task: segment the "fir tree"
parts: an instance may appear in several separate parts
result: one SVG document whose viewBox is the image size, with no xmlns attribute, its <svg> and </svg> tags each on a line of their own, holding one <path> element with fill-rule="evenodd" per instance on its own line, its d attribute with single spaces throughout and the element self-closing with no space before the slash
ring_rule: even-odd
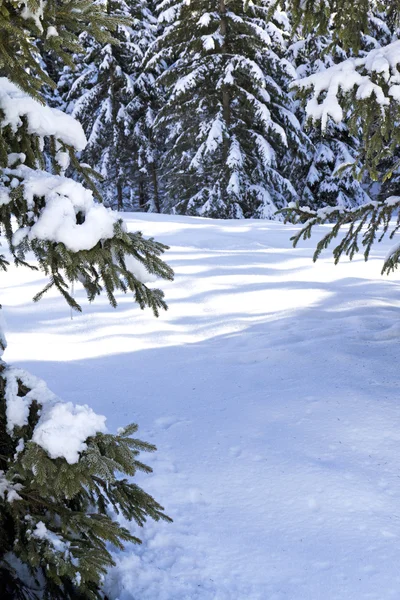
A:
<svg viewBox="0 0 400 600">
<path fill-rule="evenodd" d="M 130 210 L 135 209 L 159 211 L 159 205 L 156 172 L 153 168 L 156 153 L 151 135 L 154 105 L 153 77 L 142 72 L 141 66 L 145 52 L 154 40 L 157 24 L 148 7 L 146 0 L 113 0 L 107 4 L 109 13 L 125 18 L 126 22 L 117 27 L 115 34 L 118 44 L 101 44 L 86 32 L 80 36 L 84 52 L 74 56 L 75 70 L 66 67 L 60 79 L 58 88 L 65 101 L 65 109 L 81 122 L 88 138 L 88 143 L 81 157 L 84 162 L 90 164 L 100 173 L 102 180 L 100 186 L 104 203 L 120 210 Z"/>
<path fill-rule="evenodd" d="M 331 119 L 327 123 L 323 132 L 319 126 L 307 124 L 303 106 L 298 107 L 298 119 L 304 124 L 315 146 L 315 152 L 311 166 L 304 179 L 300 180 L 297 189 L 300 201 L 314 208 L 321 208 L 325 206 L 338 206 L 344 208 L 354 208 L 366 202 L 381 189 L 373 184 L 363 168 L 362 149 L 360 145 L 361 133 L 354 128 L 353 136 L 344 122 L 337 123 Z M 296 39 L 289 49 L 288 59 L 295 65 L 299 79 L 322 71 L 354 55 L 354 49 L 345 46 L 335 33 L 334 24 L 335 14 L 332 21 L 328 22 L 326 32 L 317 34 L 318 27 L 303 35 L 303 27 L 298 27 Z M 367 23 L 369 28 L 360 31 L 356 46 L 360 56 L 364 56 L 371 50 L 389 44 L 394 38 L 393 20 L 382 9 L 382 3 L 371 0 L 368 5 Z M 349 165 L 355 165 L 354 172 L 349 169 Z"/>
<path fill-rule="evenodd" d="M 91 191 L 64 175 L 69 163 L 80 168 L 74 152 L 83 150 L 86 142 L 81 125 L 62 112 L 44 105 L 41 90 L 44 84 L 53 85 L 37 58 L 39 38 L 45 49 L 69 61 L 70 52 L 79 51 L 79 33 L 86 28 L 99 43 L 111 41 L 109 30 L 117 24 L 113 17 L 103 13 L 101 7 L 86 0 L 67 2 L 32 2 L 27 5 L 3 2 L 1 14 L 0 78 L 0 229 L 7 241 L 15 265 L 41 269 L 48 277 L 48 283 L 35 299 L 39 299 L 50 287 L 56 287 L 73 309 L 81 310 L 69 291 L 71 283 L 80 281 L 91 301 L 104 290 L 112 305 L 116 306 L 116 291 L 132 292 L 141 307 L 150 306 L 155 313 L 166 307 L 161 290 L 148 288 L 142 277 L 143 265 L 149 272 L 170 280 L 173 272 L 160 258 L 166 247 L 137 233 L 129 233 L 118 216 L 95 202 Z M 149 470 L 137 457 L 139 451 L 155 448 L 134 438 L 136 426 L 130 426 L 113 436 L 105 431 L 104 419 L 86 407 L 59 401 L 42 382 L 25 372 L 0 363 L 0 597 L 6 600 L 95 599 L 103 597 L 100 590 L 102 576 L 112 561 L 106 542 L 121 546 L 126 541 L 140 541 L 109 516 L 108 505 L 141 526 L 147 518 L 166 519 L 162 507 L 139 487 L 120 475 L 133 476 L 137 470 Z M 37 259 L 37 266 L 27 263 L 27 251 Z M 0 256 L 0 267 L 6 272 L 8 263 L 5 256 Z M 48 161 L 43 158 L 44 144 L 48 147 Z M 1 331 L 0 346 L 4 351 L 6 344 Z"/>
<path fill-rule="evenodd" d="M 368 32 L 363 35 L 360 56 L 364 56 L 370 51 L 382 47 L 398 39 L 399 27 L 396 17 L 395 7 L 391 4 L 385 5 L 378 1 L 373 1 L 370 6 L 368 19 L 369 27 Z M 384 157 L 378 167 L 380 175 L 371 186 L 371 196 L 376 197 L 383 200 L 392 195 L 400 195 L 400 149 L 396 148 L 391 154 Z M 385 179 L 385 172 L 393 171 L 390 178 Z"/>
<path fill-rule="evenodd" d="M 86 32 L 80 38 L 86 52 L 75 56 L 75 61 L 82 65 L 67 97 L 71 102 L 68 112 L 82 123 L 89 142 L 81 155 L 81 160 L 92 165 L 101 176 L 101 186 L 102 196 L 107 206 L 123 210 L 130 194 L 129 189 L 134 179 L 135 172 L 134 149 L 130 132 L 129 116 L 126 109 L 132 95 L 133 83 L 130 75 L 131 67 L 131 27 L 128 23 L 118 26 L 114 36 L 118 39 L 118 46 L 111 43 L 101 44 Z M 122 17 L 129 18 L 129 8 L 124 0 L 113 0 L 107 3 L 108 14 L 117 14 Z"/>
<path fill-rule="evenodd" d="M 252 3 L 233 1 L 228 4 L 221 0 L 195 0 L 191 3 L 168 0 L 160 5 L 160 19 L 165 25 L 164 31 L 157 41 L 147 63 L 149 67 L 162 63 L 169 65 L 157 82 L 165 88 L 166 100 L 157 117 L 155 124 L 156 130 L 165 142 L 162 170 L 167 201 L 165 209 L 187 214 L 224 218 L 270 217 L 296 195 L 288 176 L 295 177 L 295 169 L 306 153 L 307 141 L 293 112 L 286 87 L 295 73 L 284 57 L 288 23 L 284 13 L 278 11 L 268 18 L 269 4 L 263 0 Z"/>
<path fill-rule="evenodd" d="M 398 151 L 400 139 L 399 128 L 392 125 L 400 121 L 400 95 L 399 90 L 400 42 L 395 41 L 385 46 L 377 47 L 356 59 L 349 59 L 320 73 L 312 75 L 299 82 L 297 86 L 304 97 L 308 96 L 307 111 L 310 118 L 321 123 L 324 130 L 330 118 L 337 122 L 345 121 L 351 132 L 357 132 L 361 129 L 363 148 L 362 160 L 372 179 L 385 185 L 399 166 L 390 159 Z M 351 258 L 363 247 L 366 261 L 374 242 L 381 239 L 391 229 L 392 238 L 400 227 L 400 196 L 389 196 L 352 210 L 336 208 L 313 210 L 306 206 L 292 205 L 286 213 L 287 218 L 295 222 L 303 222 L 304 226 L 293 239 L 295 244 L 302 238 L 310 237 L 313 226 L 319 223 L 334 222 L 332 228 L 318 244 L 314 259 L 336 238 L 343 225 L 348 225 L 340 242 L 333 250 L 336 263 L 344 253 Z M 369 32 L 370 2 L 362 0 L 356 6 L 347 0 L 323 0 L 326 11 L 338 10 L 333 19 L 335 36 L 355 52 L 360 52 L 364 36 Z M 299 19 L 309 28 L 316 24 L 323 30 L 324 23 L 318 21 L 321 4 L 293 1 L 294 9 Z M 400 248 L 396 244 L 385 260 L 382 272 L 389 272 L 398 266 L 400 259 Z M 345 32 L 341 27 L 346 11 L 357 12 L 362 29 L 349 27 Z M 400 3 L 396 1 L 390 5 L 390 17 L 395 24 L 400 14 Z M 380 170 L 387 160 L 390 164 L 385 173 Z M 383 2 L 376 2 L 377 9 L 384 9 Z M 397 220 L 391 225 L 393 216 Z"/>
<path fill-rule="evenodd" d="M 323 35 L 330 31 L 334 42 L 338 42 L 343 49 L 357 54 L 361 51 L 365 37 L 370 31 L 371 23 L 369 19 L 371 7 L 375 9 L 384 9 L 387 4 L 384 0 L 359 0 L 355 1 L 347 0 L 274 0 L 272 5 L 276 7 L 284 5 L 286 9 L 290 11 L 294 18 L 295 26 L 301 26 L 305 35 L 312 32 Z M 398 0 L 394 0 L 390 5 L 391 18 L 396 19 L 399 8 Z"/>
<path fill-rule="evenodd" d="M 164 65 L 160 65 L 154 70 L 144 68 L 147 53 L 156 39 L 160 29 L 156 18 L 153 14 L 153 3 L 141 0 L 136 5 L 133 26 L 136 35 L 134 73 L 132 77 L 134 81 L 134 95 L 128 107 L 132 122 L 132 135 L 135 146 L 135 151 L 137 170 L 136 204 L 140 210 L 151 212 L 161 212 L 162 196 L 162 184 L 159 171 L 160 149 L 161 141 L 157 138 L 154 128 L 154 122 L 163 101 L 163 90 L 156 84 L 156 79 L 163 69 Z"/>
<path fill-rule="evenodd" d="M 362 182 L 354 174 L 344 167 L 356 163 L 360 150 L 358 136 L 351 135 L 345 124 L 330 121 L 323 132 L 317 125 L 309 127 L 303 105 L 299 104 L 297 111 L 297 116 L 305 128 L 313 144 L 314 149 L 311 162 L 305 172 L 304 177 L 300 178 L 295 186 L 301 203 L 305 203 L 313 208 L 320 208 L 328 206 L 339 206 L 343 208 L 352 208 L 368 201 L 369 197 Z M 317 35 L 314 31 L 302 38 L 301 28 L 294 43 L 289 47 L 288 58 L 296 67 L 298 78 L 306 77 L 314 73 L 322 72 L 331 66 L 347 58 L 346 53 L 339 45 L 334 43 L 329 29 L 325 35 Z"/>
<path fill-rule="evenodd" d="M 133 76 L 135 94 L 129 106 L 129 112 L 132 118 L 133 128 L 132 134 L 135 143 L 138 174 L 138 201 L 139 209 L 151 212 L 161 212 L 162 198 L 162 183 L 159 166 L 162 142 L 157 136 L 154 127 L 155 119 L 164 100 L 163 89 L 157 85 L 157 78 L 165 68 L 163 64 L 153 69 L 145 69 L 146 57 L 150 49 L 155 42 L 161 30 L 160 26 L 154 14 L 154 3 L 150 0 L 140 0 L 137 5 L 134 21 L 134 28 L 137 40 L 135 47 L 135 72 Z"/>
</svg>

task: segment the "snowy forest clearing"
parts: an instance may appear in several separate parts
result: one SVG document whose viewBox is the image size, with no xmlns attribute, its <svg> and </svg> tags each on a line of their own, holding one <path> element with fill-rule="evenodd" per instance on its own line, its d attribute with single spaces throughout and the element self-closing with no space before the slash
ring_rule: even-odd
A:
<svg viewBox="0 0 400 600">
<path fill-rule="evenodd" d="M 117 311 L 109 307 L 106 296 L 88 306 L 80 289 L 74 291 L 85 312 L 72 318 L 62 299 L 52 292 L 36 306 L 30 300 L 45 282 L 40 275 L 12 267 L 3 277 L 3 297 L 9 345 L 4 358 L 46 380 L 50 388 L 65 400 L 86 404 L 107 417 L 110 431 L 133 421 L 140 425 L 140 437 L 157 445 L 159 452 L 142 458 L 155 469 L 152 476 L 140 476 L 139 482 L 164 505 L 174 524 L 148 523 L 143 531 L 127 523 L 144 542 L 142 547 L 128 545 L 125 552 L 114 555 L 118 566 L 110 572 L 105 587 L 112 600 L 348 600 L 387 600 L 400 597 L 399 555 L 400 521 L 400 387 L 398 379 L 400 288 L 397 275 L 381 278 L 380 269 L 391 242 L 375 245 L 369 263 L 360 258 L 334 266 L 329 251 L 314 265 L 311 260 L 317 237 L 293 250 L 289 239 L 295 227 L 264 221 L 221 221 L 162 215 L 126 214 L 128 226 L 171 246 L 166 259 L 176 272 L 175 283 L 161 282 L 170 310 L 156 321 L 150 311 L 141 312 L 128 297 L 120 297 Z"/>
</svg>

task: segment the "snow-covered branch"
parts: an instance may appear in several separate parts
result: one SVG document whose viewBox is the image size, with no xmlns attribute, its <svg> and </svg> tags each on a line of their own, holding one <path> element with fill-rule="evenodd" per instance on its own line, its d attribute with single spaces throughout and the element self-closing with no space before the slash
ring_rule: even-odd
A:
<svg viewBox="0 0 400 600">
<path fill-rule="evenodd" d="M 400 74 L 398 68 L 400 64 L 400 41 L 396 41 L 384 47 L 372 50 L 364 58 L 351 58 L 339 64 L 300 80 L 295 81 L 293 86 L 301 90 L 311 90 L 312 97 L 307 104 L 306 110 L 309 117 L 316 121 L 320 121 L 324 130 L 330 117 L 337 123 L 343 120 L 344 114 L 342 96 L 354 91 L 356 100 L 363 100 L 373 97 L 382 108 L 389 106 L 392 100 L 400 103 Z"/>
<path fill-rule="evenodd" d="M 1 120 L 0 125 L 2 129 L 9 125 L 14 133 L 23 125 L 23 119 L 27 119 L 28 133 L 42 138 L 46 137 L 53 136 L 59 141 L 79 151 L 83 149 L 86 145 L 86 138 L 83 129 L 79 122 L 59 110 L 43 105 L 23 91 L 8 79 L 4 77 L 0 77 L 0 108 Z"/>
</svg>

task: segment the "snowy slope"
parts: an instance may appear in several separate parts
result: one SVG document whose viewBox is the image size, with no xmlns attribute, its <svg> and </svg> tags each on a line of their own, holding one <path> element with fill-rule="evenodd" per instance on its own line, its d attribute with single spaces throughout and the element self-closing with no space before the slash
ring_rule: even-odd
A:
<svg viewBox="0 0 400 600">
<path fill-rule="evenodd" d="M 294 227 L 263 221 L 218 221 L 183 217 L 128 214 L 129 226 L 172 246 L 167 259 L 176 271 L 176 281 L 163 286 L 171 309 L 157 320 L 135 307 L 129 298 L 121 298 L 119 310 L 113 311 L 102 298 L 71 320 L 69 310 L 60 298 L 52 294 L 35 306 L 30 300 L 43 281 L 37 274 L 13 268 L 3 277 L 2 302 L 8 326 L 8 348 L 4 358 L 45 379 L 53 391 L 65 399 L 88 404 L 107 416 L 110 430 L 134 420 L 139 423 L 141 437 L 157 444 L 158 454 L 142 458 L 154 467 L 154 475 L 140 477 L 144 487 L 163 503 L 174 524 L 148 524 L 142 532 L 132 528 L 145 542 L 115 555 L 117 565 L 107 578 L 105 588 L 112 600 L 384 600 L 400 598 L 400 383 L 399 379 L 400 333 L 400 288 L 397 275 L 381 279 L 380 270 L 388 245 L 377 246 L 367 265 L 360 259 L 334 267 L 328 252 L 315 266 L 310 259 L 315 240 L 293 250 L 288 239 Z"/>
</svg>

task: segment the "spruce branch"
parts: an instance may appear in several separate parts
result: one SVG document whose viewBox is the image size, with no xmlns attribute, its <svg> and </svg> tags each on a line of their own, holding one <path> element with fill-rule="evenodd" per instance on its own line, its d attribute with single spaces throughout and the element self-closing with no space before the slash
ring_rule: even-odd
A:
<svg viewBox="0 0 400 600">
<path fill-rule="evenodd" d="M 313 257 L 314 262 L 318 259 L 323 250 L 327 249 L 337 238 L 340 232 L 343 237 L 333 250 L 335 265 L 339 262 L 343 255 L 352 260 L 357 252 L 362 251 L 366 262 L 369 258 L 372 246 L 376 241 L 380 242 L 388 232 L 391 240 L 400 228 L 400 197 L 391 197 L 384 201 L 372 201 L 355 209 L 347 210 L 336 207 L 313 210 L 306 206 L 293 205 L 279 212 L 285 216 L 285 223 L 300 224 L 301 228 L 291 239 L 295 248 L 300 240 L 309 240 L 316 225 L 331 224 L 331 230 L 323 236 L 317 245 Z M 400 247 L 396 245 L 385 259 L 382 268 L 382 274 L 388 274 L 398 268 L 400 260 Z"/>
</svg>

